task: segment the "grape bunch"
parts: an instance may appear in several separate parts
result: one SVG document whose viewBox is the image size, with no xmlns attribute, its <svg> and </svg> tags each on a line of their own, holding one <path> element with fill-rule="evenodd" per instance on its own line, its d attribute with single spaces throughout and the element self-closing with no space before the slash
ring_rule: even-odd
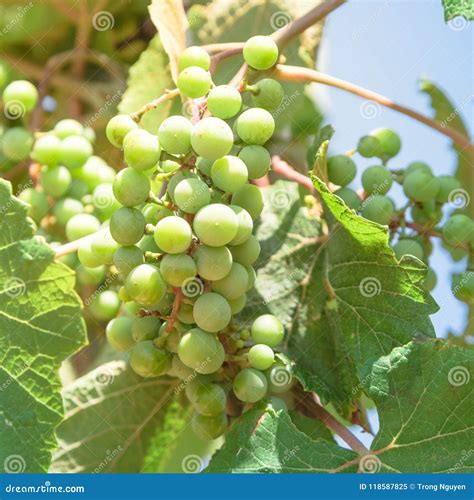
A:
<svg viewBox="0 0 474 500">
<path fill-rule="evenodd" d="M 327 165 L 329 182 L 339 187 L 333 192 L 344 201 L 347 206 L 369 220 L 389 227 L 390 241 L 396 257 L 400 259 L 405 255 L 413 256 L 429 265 L 429 259 L 433 250 L 432 238 L 437 237 L 441 239 L 443 246 L 455 261 L 466 258 L 467 262 L 466 272 L 453 276 L 453 292 L 458 299 L 471 304 L 474 300 L 474 264 L 473 260 L 474 238 L 474 221 L 461 210 L 469 203 L 468 193 L 462 189 L 458 179 L 450 175 L 435 176 L 429 165 L 421 161 L 412 162 L 404 169 L 390 169 L 386 164 L 398 154 L 401 148 L 401 140 L 397 133 L 387 128 L 378 128 L 360 139 L 355 150 L 348 154 L 341 154 L 330 157 Z M 364 158 L 373 158 L 377 160 L 363 171 L 361 179 L 363 189 L 359 192 L 347 187 L 356 177 L 357 167 L 353 157 L 356 152 Z M 402 208 L 397 208 L 394 201 L 388 194 L 392 187 L 398 183 L 407 199 Z M 435 271 L 429 267 L 424 286 L 429 291 L 435 288 L 437 279 Z"/>
</svg>

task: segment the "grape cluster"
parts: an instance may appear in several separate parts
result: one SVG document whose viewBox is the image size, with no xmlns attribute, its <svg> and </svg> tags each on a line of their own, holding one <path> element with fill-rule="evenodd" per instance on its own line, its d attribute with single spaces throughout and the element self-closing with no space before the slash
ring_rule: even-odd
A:
<svg viewBox="0 0 474 500">
<path fill-rule="evenodd" d="M 461 185 L 456 177 L 449 175 L 435 176 L 429 166 L 421 161 L 412 162 L 405 169 L 390 169 L 386 164 L 401 150 L 401 140 L 397 133 L 387 128 L 378 128 L 360 139 L 355 150 L 351 153 L 332 156 L 328 160 L 328 180 L 338 187 L 334 193 L 341 198 L 347 206 L 367 219 L 380 224 L 389 226 L 391 244 L 396 257 L 400 259 L 405 255 L 411 255 L 423 261 L 428 265 L 433 250 L 432 237 L 440 237 L 443 245 L 455 261 L 468 257 L 467 271 L 453 277 L 453 292 L 458 299 L 471 303 L 474 299 L 473 251 L 474 247 L 474 221 L 462 211 L 469 201 L 467 192 L 461 189 Z M 378 159 L 378 163 L 366 168 L 361 176 L 362 190 L 357 192 L 346 186 L 353 181 L 357 173 L 357 167 L 353 157 L 356 152 L 362 157 Z M 408 202 L 402 207 L 397 209 L 394 201 L 388 194 L 395 183 L 399 183 Z M 430 267 L 424 285 L 430 292 L 436 285 L 436 274 Z"/>
</svg>

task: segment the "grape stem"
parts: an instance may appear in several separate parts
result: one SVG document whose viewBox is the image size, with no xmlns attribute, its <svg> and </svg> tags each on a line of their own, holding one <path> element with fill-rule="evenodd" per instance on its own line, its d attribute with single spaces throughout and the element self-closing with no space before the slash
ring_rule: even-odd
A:
<svg viewBox="0 0 474 500">
<path fill-rule="evenodd" d="M 55 257 L 59 258 L 72 253 L 76 252 L 81 245 L 91 240 L 98 235 L 107 230 L 102 228 L 101 230 L 73 241 L 67 243 L 53 248 L 53 250 L 55 253 Z"/>
<path fill-rule="evenodd" d="M 156 99 L 146 104 L 141 108 L 135 112 L 130 115 L 133 120 L 139 123 L 144 114 L 157 108 L 161 104 L 166 101 L 173 99 L 180 94 L 178 88 L 170 90 L 166 90 L 165 93 Z"/>
<path fill-rule="evenodd" d="M 169 333 L 172 331 L 177 319 L 177 315 L 183 298 L 183 293 L 181 288 L 174 288 L 175 298 L 173 304 L 171 313 L 166 327 L 165 332 Z"/>
<path fill-rule="evenodd" d="M 285 161 L 281 159 L 277 154 L 272 157 L 272 170 L 277 174 L 288 179 L 296 182 L 304 187 L 308 189 L 313 193 L 315 192 L 314 185 L 309 177 L 297 171 L 292 167 Z"/>
</svg>

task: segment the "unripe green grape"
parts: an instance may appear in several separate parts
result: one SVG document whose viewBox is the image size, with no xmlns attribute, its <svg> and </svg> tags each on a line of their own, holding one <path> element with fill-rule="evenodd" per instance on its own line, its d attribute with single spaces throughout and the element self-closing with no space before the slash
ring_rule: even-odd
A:
<svg viewBox="0 0 474 500">
<path fill-rule="evenodd" d="M 73 119 L 64 119 L 57 122 L 53 130 L 54 133 L 58 138 L 63 139 L 70 136 L 75 135 L 82 135 L 84 132 L 84 127 L 77 121 Z"/>
<path fill-rule="evenodd" d="M 218 280 L 226 276 L 230 272 L 232 265 L 232 255 L 229 249 L 225 246 L 219 247 L 212 247 L 201 243 L 194 254 L 194 258 L 197 268 L 197 272 L 203 279 L 210 280 Z"/>
<path fill-rule="evenodd" d="M 84 214 L 83 213 L 72 216 L 67 223 L 65 228 L 66 236 L 69 241 L 72 241 L 83 237 L 96 232 L 100 229 L 100 223 L 98 219 L 94 216 L 89 214 Z"/>
<path fill-rule="evenodd" d="M 143 251 L 138 247 L 133 245 L 131 246 L 122 246 L 116 250 L 113 256 L 113 262 L 115 266 L 124 277 L 126 277 L 132 269 L 144 263 L 144 256 Z"/>
<path fill-rule="evenodd" d="M 237 235 L 238 229 L 238 220 L 237 216 L 231 208 L 225 205 L 216 203 L 202 208 L 196 213 L 193 223 L 194 233 L 205 245 L 217 247 L 227 245 Z"/>
<path fill-rule="evenodd" d="M 119 203 L 126 207 L 131 207 L 140 205 L 146 201 L 150 193 L 150 182 L 148 176 L 133 168 L 129 167 L 119 171 L 113 183 L 113 192 L 115 197 Z"/>
<path fill-rule="evenodd" d="M 89 310 L 93 317 L 100 321 L 108 321 L 115 317 L 119 311 L 120 305 L 120 300 L 117 293 L 111 290 L 107 290 L 96 295 L 90 304 Z"/>
<path fill-rule="evenodd" d="M 144 316 L 142 317 L 137 317 L 133 319 L 132 328 L 132 336 L 135 342 L 140 342 L 146 340 L 153 340 L 158 336 L 161 325 L 160 319 L 155 316 Z"/>
<path fill-rule="evenodd" d="M 144 235 L 137 244 L 137 246 L 143 251 L 141 252 L 163 253 L 163 250 L 157 246 L 153 236 L 151 235 Z"/>
<path fill-rule="evenodd" d="M 91 249 L 95 254 L 101 261 L 100 264 L 107 265 L 113 263 L 113 257 L 118 248 L 117 242 L 113 239 L 111 234 L 109 228 L 101 231 L 92 236 L 91 243 Z"/>
<path fill-rule="evenodd" d="M 159 165 L 162 172 L 164 173 L 168 173 L 173 172 L 177 170 L 181 167 L 180 163 L 177 162 L 172 160 L 162 160 Z"/>
<path fill-rule="evenodd" d="M 166 284 L 158 268 L 149 264 L 141 264 L 130 271 L 126 278 L 125 285 L 126 290 L 130 297 L 136 302 L 140 304 L 147 305 L 153 304 L 162 299 L 166 291 Z"/>
<path fill-rule="evenodd" d="M 192 403 L 196 400 L 196 394 L 199 387 L 204 384 L 213 382 L 213 375 L 198 375 L 194 370 L 194 377 L 186 384 L 185 391 L 186 396 L 188 400 Z"/>
<path fill-rule="evenodd" d="M 45 193 L 55 198 L 59 198 L 67 192 L 72 180 L 71 175 L 67 168 L 63 166 L 55 166 L 51 167 L 44 167 L 40 173 L 40 183 Z"/>
<path fill-rule="evenodd" d="M 247 167 L 249 179 L 255 179 L 260 178 L 267 174 L 271 165 L 271 156 L 267 149 L 258 145 L 249 145 L 243 147 L 237 156 L 244 162 Z"/>
<path fill-rule="evenodd" d="M 228 124 L 224 121 L 215 117 L 206 117 L 194 125 L 191 137 L 192 149 L 200 156 L 209 160 L 215 160 L 228 154 L 232 148 L 234 139 L 232 131 Z"/>
<path fill-rule="evenodd" d="M 233 193 L 231 200 L 232 205 L 236 205 L 241 207 L 245 209 L 251 216 L 253 220 L 257 219 L 261 213 L 264 207 L 263 196 L 261 190 L 257 186 L 250 184 L 246 184 L 240 189 Z"/>
<path fill-rule="evenodd" d="M 141 308 L 141 305 L 134 301 L 130 300 L 123 304 L 124 313 L 129 317 L 133 317 L 132 318 L 136 316 Z"/>
<path fill-rule="evenodd" d="M 161 150 L 157 136 L 150 133 L 143 129 L 131 130 L 124 138 L 123 143 L 124 158 L 127 164 L 131 167 L 141 171 L 150 169 L 156 165 L 160 158 Z"/>
<path fill-rule="evenodd" d="M 265 70 L 271 68 L 277 62 L 279 53 L 278 47 L 271 37 L 258 35 L 247 40 L 244 45 L 243 52 L 244 60 L 253 68 L 259 70 Z"/>
<path fill-rule="evenodd" d="M 253 228 L 253 222 L 251 217 L 249 213 L 244 209 L 238 206 L 234 205 L 230 205 L 230 208 L 234 211 L 237 216 L 238 220 L 238 228 L 236 236 L 229 243 L 229 245 L 239 245 L 245 243 L 251 235 Z"/>
<path fill-rule="evenodd" d="M 214 416 L 205 416 L 195 412 L 192 418 L 192 427 L 195 434 L 200 438 L 206 440 L 212 440 L 217 438 L 223 434 L 226 431 L 228 423 L 227 415 L 223 412 L 221 414 Z"/>
<path fill-rule="evenodd" d="M 281 343 L 284 337 L 284 328 L 280 320 L 276 317 L 270 314 L 266 314 L 258 317 L 253 323 L 251 329 L 251 334 L 252 338 L 256 344 L 264 344 L 270 347 L 274 347 Z"/>
<path fill-rule="evenodd" d="M 35 142 L 31 154 L 31 158 L 42 165 L 55 166 L 58 164 L 61 152 L 61 142 L 59 138 L 51 134 L 47 134 L 39 137 Z"/>
<path fill-rule="evenodd" d="M 211 290 L 218 293 L 227 299 L 235 299 L 243 294 L 247 291 L 248 283 L 248 274 L 245 268 L 241 264 L 234 262 L 228 275 L 219 280 L 212 282 Z"/>
<path fill-rule="evenodd" d="M 467 271 L 457 275 L 453 276 L 453 282 L 452 289 L 455 296 L 460 300 L 469 304 L 474 303 L 474 271 Z"/>
<path fill-rule="evenodd" d="M 119 288 L 118 295 L 120 300 L 125 303 L 131 301 L 131 299 L 128 294 L 124 285 Z"/>
<path fill-rule="evenodd" d="M 240 110 L 242 106 L 242 98 L 240 93 L 236 88 L 229 85 L 222 85 L 214 88 L 210 91 L 207 100 L 207 105 L 209 110 L 213 116 L 223 119 L 228 119 L 234 117 Z"/>
<path fill-rule="evenodd" d="M 148 340 L 137 343 L 132 349 L 130 359 L 130 365 L 135 372 L 139 375 L 146 378 L 155 377 L 164 374 L 171 366 L 171 358 L 170 354 L 163 350 L 156 348 L 151 340 Z"/>
<path fill-rule="evenodd" d="M 143 207 L 142 212 L 145 218 L 146 222 L 155 225 L 162 219 L 169 216 L 173 216 L 173 212 L 169 209 L 165 207 L 157 205 L 153 203 L 149 203 Z"/>
<path fill-rule="evenodd" d="M 345 155 L 337 155 L 329 158 L 327 163 L 328 175 L 329 180 L 334 184 L 341 186 L 345 186 L 350 183 L 354 179 L 357 172 L 357 168 L 355 163 L 349 156 Z"/>
<path fill-rule="evenodd" d="M 209 72 L 198 66 L 190 66 L 187 67 L 179 73 L 177 81 L 177 86 L 179 90 L 183 95 L 194 99 L 206 95 L 210 90 L 212 83 L 212 79 Z"/>
<path fill-rule="evenodd" d="M 221 367 L 224 361 L 225 353 L 222 345 L 215 335 L 202 330 L 198 328 L 193 328 L 180 339 L 178 350 L 178 355 L 181 361 L 187 366 L 202 374 L 208 374 L 213 373 Z"/>
<path fill-rule="evenodd" d="M 431 169 L 428 164 L 425 163 L 420 161 L 416 161 L 411 163 L 406 167 L 405 172 L 405 177 L 414 172 L 421 172 L 425 174 L 432 175 L 432 173 Z"/>
<path fill-rule="evenodd" d="M 246 265 L 248 266 L 244 266 L 248 274 L 249 280 L 249 284 L 247 290 L 248 291 L 254 287 L 256 279 L 256 272 L 254 268 L 250 265 Z"/>
<path fill-rule="evenodd" d="M 360 208 L 361 200 L 357 193 L 353 190 L 346 187 L 342 187 L 337 190 L 333 193 L 343 200 L 348 207 L 354 210 L 358 211 Z"/>
<path fill-rule="evenodd" d="M 154 239 L 159 248 L 161 248 L 164 252 L 172 254 L 177 254 L 185 252 L 190 246 L 192 239 L 192 230 L 187 221 L 177 216 L 169 216 L 159 221 L 154 232 Z"/>
<path fill-rule="evenodd" d="M 275 123 L 272 115 L 267 110 L 260 108 L 250 108 L 238 116 L 237 123 L 237 132 L 242 141 L 249 144 L 263 145 L 271 138 L 275 129 Z"/>
<path fill-rule="evenodd" d="M 136 344 L 132 336 L 132 327 L 133 321 L 130 317 L 121 316 L 111 320 L 107 325 L 106 330 L 106 336 L 109 343 L 114 349 L 120 352 L 128 352 Z"/>
<path fill-rule="evenodd" d="M 109 166 L 99 157 L 92 155 L 79 170 L 79 177 L 86 183 L 90 190 L 94 190 L 98 186 L 105 183 L 112 183 L 115 178 L 116 174 L 115 170 Z"/>
<path fill-rule="evenodd" d="M 82 213 L 84 210 L 84 206 L 80 201 L 73 198 L 64 198 L 57 201 L 53 208 L 53 213 L 55 216 L 58 223 L 62 225 L 66 225 L 69 220 L 75 215 Z"/>
<path fill-rule="evenodd" d="M 163 257 L 160 263 L 160 270 L 167 283 L 174 287 L 179 287 L 183 285 L 183 282 L 192 278 L 196 275 L 197 271 L 195 262 L 188 254 L 180 254 L 174 255 L 168 254 Z"/>
<path fill-rule="evenodd" d="M 86 241 L 81 244 L 78 249 L 77 254 L 78 259 L 80 263 L 84 266 L 88 268 L 95 268 L 104 264 L 101 259 L 93 250 L 91 246 L 91 241 Z"/>
<path fill-rule="evenodd" d="M 421 206 L 415 205 L 411 208 L 411 214 L 413 221 L 424 226 L 432 226 L 436 224 L 442 220 L 443 214 L 441 207 L 437 206 L 433 199 L 429 202 Z"/>
<path fill-rule="evenodd" d="M 194 214 L 199 211 L 203 207 L 209 205 L 211 198 L 211 191 L 205 182 L 198 178 L 190 178 L 181 180 L 174 189 L 174 200 L 177 206 L 184 212 Z"/>
<path fill-rule="evenodd" d="M 469 217 L 463 214 L 454 214 L 448 219 L 443 228 L 443 239 L 448 245 L 455 246 L 461 246 L 473 243 L 474 233 L 474 221 Z"/>
<path fill-rule="evenodd" d="M 245 294 L 242 295 L 234 299 L 228 299 L 228 302 L 231 308 L 232 315 L 235 315 L 242 311 L 246 305 L 247 297 Z"/>
<path fill-rule="evenodd" d="M 437 281 L 437 277 L 435 272 L 430 268 L 428 268 L 426 276 L 424 281 L 423 286 L 425 290 L 430 292 L 431 291 L 436 287 Z"/>
<path fill-rule="evenodd" d="M 405 255 L 410 255 L 415 257 L 419 259 L 419 260 L 423 260 L 424 255 L 424 251 L 422 246 L 416 241 L 411 239 L 401 239 L 393 248 L 393 250 L 397 259 L 401 259 Z"/>
<path fill-rule="evenodd" d="M 456 191 L 461 189 L 461 183 L 456 177 L 448 175 L 442 175 L 437 177 L 439 182 L 439 189 L 438 193 L 436 197 L 436 201 L 440 203 L 445 203 L 449 201 L 452 196 L 454 204 L 456 200 Z"/>
<path fill-rule="evenodd" d="M 178 184 L 184 179 L 198 178 L 197 175 L 191 172 L 187 171 L 179 170 L 181 171 L 176 172 L 168 182 L 167 193 L 170 197 L 173 202 L 175 202 L 174 196 L 174 192 Z"/>
<path fill-rule="evenodd" d="M 189 325 L 194 324 L 193 310 L 193 306 L 192 304 L 182 303 L 179 308 L 178 310 L 177 317 L 179 321 L 185 324 Z"/>
<path fill-rule="evenodd" d="M 171 312 L 175 297 L 173 293 L 166 293 L 165 295 L 158 303 L 154 304 L 154 309 L 158 311 L 161 315 L 169 315 Z"/>
<path fill-rule="evenodd" d="M 158 138 L 162 149 L 171 154 L 186 154 L 191 148 L 191 135 L 193 128 L 192 124 L 186 117 L 176 115 L 167 118 L 162 122 L 158 130 Z"/>
<path fill-rule="evenodd" d="M 269 369 L 273 365 L 275 356 L 272 348 L 267 345 L 263 344 L 256 344 L 249 350 L 248 355 L 248 359 L 251 367 L 263 371 Z"/>
<path fill-rule="evenodd" d="M 226 299 L 223 296 L 216 293 L 210 292 L 202 295 L 195 301 L 193 308 L 193 314 L 196 325 L 203 330 L 214 333 L 223 330 L 230 322 L 232 314 L 230 306 Z"/>
<path fill-rule="evenodd" d="M 292 375 L 288 369 L 280 363 L 276 362 L 270 369 L 266 371 L 265 375 L 268 383 L 268 391 L 270 392 L 279 394 L 284 393 L 291 389 L 293 383 L 293 379 Z"/>
<path fill-rule="evenodd" d="M 118 148 L 122 147 L 125 136 L 132 130 L 138 129 L 139 125 L 128 115 L 124 114 L 120 114 L 111 118 L 107 124 L 106 129 L 106 136 L 110 143 Z"/>
<path fill-rule="evenodd" d="M 234 393 L 239 400 L 249 403 L 255 403 L 265 396 L 268 386 L 267 379 L 263 373 L 253 368 L 245 368 L 238 373 L 233 382 L 233 389 Z"/>
<path fill-rule="evenodd" d="M 388 160 L 398 154 L 401 148 L 401 142 L 400 138 L 397 133 L 390 129 L 386 128 L 380 128 L 370 132 L 370 135 L 378 139 L 380 147 L 378 153 L 377 151 L 377 156 L 384 160 Z"/>
<path fill-rule="evenodd" d="M 380 144 L 377 138 L 370 135 L 366 135 L 361 138 L 358 143 L 357 148 L 358 153 L 362 156 L 366 158 L 371 158 L 377 156 L 380 146 Z"/>
<path fill-rule="evenodd" d="M 232 193 L 239 189 L 247 183 L 248 177 L 248 172 L 245 163 L 237 157 L 229 155 L 227 155 L 215 161 L 211 169 L 211 175 L 214 185 L 223 191 Z"/>
<path fill-rule="evenodd" d="M 223 388 L 217 384 L 213 383 L 203 384 L 198 387 L 193 401 L 193 405 L 198 413 L 202 415 L 211 416 L 219 415 L 225 410 L 226 402 L 226 394 Z"/>
<path fill-rule="evenodd" d="M 82 136 L 73 136 L 75 135 L 66 137 L 62 140 L 60 148 L 60 162 L 70 169 L 74 169 L 83 166 L 88 159 L 93 155 L 93 148 L 89 141 Z"/>
<path fill-rule="evenodd" d="M 270 78 L 266 78 L 259 81 L 255 84 L 255 92 L 252 93 L 252 99 L 254 106 L 262 108 L 271 111 L 279 107 L 284 97 L 284 91 L 282 85 L 276 80 Z"/>
<path fill-rule="evenodd" d="M 19 127 L 13 127 L 6 130 L 2 137 L 2 143 L 1 143 L 3 154 L 8 158 L 12 160 L 19 161 L 26 159 L 29 155 L 32 149 L 34 140 L 32 135 L 25 128 L 17 126 Z"/>
<path fill-rule="evenodd" d="M 395 212 L 395 208 L 391 199 L 383 195 L 372 195 L 361 203 L 361 215 L 365 218 L 382 225 L 388 225 L 391 221 Z"/>
<path fill-rule="evenodd" d="M 168 375 L 178 378 L 182 380 L 187 380 L 191 378 L 195 373 L 194 371 L 183 363 L 181 361 L 177 355 L 173 355 L 172 361 L 171 363 L 171 367 L 168 371 Z"/>
<path fill-rule="evenodd" d="M 100 284 L 104 279 L 106 275 L 107 270 L 105 266 L 101 266 L 94 268 L 87 268 L 82 265 L 78 265 L 75 270 L 76 270 L 76 274 L 77 282 L 82 285 L 87 286 L 96 286 Z"/>
<path fill-rule="evenodd" d="M 390 171 L 383 166 L 376 165 L 369 167 L 363 172 L 362 177 L 362 184 L 366 193 L 370 195 L 374 192 L 378 194 L 386 194 L 390 189 L 392 185 L 393 181 L 392 175 Z"/>
<path fill-rule="evenodd" d="M 29 217 L 38 222 L 43 218 L 48 211 L 49 208 L 47 196 L 42 192 L 38 191 L 33 188 L 27 188 L 21 192 L 18 196 L 21 200 L 29 205 L 27 213 Z"/>
<path fill-rule="evenodd" d="M 145 219 L 142 213 L 135 208 L 123 207 L 113 213 L 110 222 L 110 231 L 114 240 L 121 245 L 128 246 L 138 243 L 144 234 Z"/>
<path fill-rule="evenodd" d="M 258 258 L 260 254 L 261 249 L 260 244 L 257 239 L 254 235 L 250 235 L 248 239 L 244 243 L 240 245 L 232 246 L 230 249 L 234 261 L 239 263 L 245 266 L 251 266 Z"/>
<path fill-rule="evenodd" d="M 204 176 L 210 177 L 211 175 L 211 169 L 214 162 L 214 160 L 210 160 L 205 158 L 199 157 L 196 161 L 196 166 L 200 173 L 206 175 Z"/>
<path fill-rule="evenodd" d="M 196 66 L 201 68 L 205 70 L 209 70 L 210 64 L 210 57 L 206 50 L 198 46 L 190 46 L 185 49 L 182 53 L 179 59 L 179 70 L 181 71 L 188 67 L 192 66 Z"/>
<path fill-rule="evenodd" d="M 6 117 L 18 118 L 33 110 L 38 101 L 38 92 L 35 86 L 31 82 L 24 80 L 16 80 L 7 85 L 4 90 L 2 95 L 2 99 L 4 103 Z"/>
<path fill-rule="evenodd" d="M 84 129 L 83 136 L 92 144 L 94 144 L 96 141 L 96 134 L 93 128 L 91 127 L 85 127 Z"/>
<path fill-rule="evenodd" d="M 426 202 L 435 198 L 439 192 L 440 184 L 439 180 L 435 176 L 418 171 L 416 171 L 406 176 L 403 182 L 403 189 L 406 196 L 418 202 Z"/>
<path fill-rule="evenodd" d="M 168 322 L 164 322 L 161 327 L 159 333 L 158 342 L 162 342 L 161 337 L 165 336 L 165 342 L 164 346 L 169 352 L 174 353 L 178 353 L 179 343 L 181 338 L 181 334 L 178 329 L 178 325 L 175 323 L 171 331 L 168 331 Z"/>
<path fill-rule="evenodd" d="M 279 411 L 283 410 L 284 411 L 288 411 L 288 406 L 284 400 L 278 397 L 272 396 L 269 399 L 271 405 L 274 410 L 278 412 Z"/>
</svg>

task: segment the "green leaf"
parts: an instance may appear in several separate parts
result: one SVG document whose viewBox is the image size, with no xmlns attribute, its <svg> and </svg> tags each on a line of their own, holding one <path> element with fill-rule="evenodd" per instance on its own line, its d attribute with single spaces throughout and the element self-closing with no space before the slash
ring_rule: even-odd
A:
<svg viewBox="0 0 474 500">
<path fill-rule="evenodd" d="M 318 155 L 318 152 L 321 146 L 325 141 L 329 141 L 332 137 L 335 131 L 335 129 L 329 124 L 320 129 L 313 140 L 313 144 L 308 148 L 307 157 L 307 162 L 310 168 L 313 167 Z"/>
<path fill-rule="evenodd" d="M 112 361 L 90 372 L 67 387 L 63 393 L 66 410 L 66 418 L 57 429 L 59 448 L 56 454 L 51 468 L 51 472 L 114 472 L 127 473 L 140 472 L 145 462 L 148 447 L 158 427 L 162 425 L 166 415 L 166 409 L 174 395 L 175 385 L 168 379 L 158 378 L 144 379 L 135 374 L 128 366 L 128 361 Z"/>
<path fill-rule="evenodd" d="M 170 71 L 169 64 L 158 35 L 151 40 L 147 49 L 143 51 L 136 63 L 130 69 L 127 84 L 127 89 L 124 93 L 118 108 L 121 113 L 132 113 L 138 110 L 144 105 L 163 95 L 167 89 L 173 88 L 174 86 Z M 142 119 L 142 127 L 155 134 L 160 124 L 169 114 L 172 104 L 172 100 L 166 100 L 156 109 L 146 113 Z M 153 85 L 149 84 L 153 81 Z"/>
<path fill-rule="evenodd" d="M 63 409 L 60 392 L 60 381 L 57 373 L 63 361 L 86 343 L 85 326 L 81 316 L 81 302 L 74 290 L 74 275 L 66 265 L 54 261 L 54 252 L 39 238 L 33 238 L 34 224 L 27 217 L 27 205 L 13 196 L 10 183 L 0 179 L 0 313 L 0 407 L 0 463 L 4 472 L 42 472 L 48 469 L 52 450 L 56 447 L 55 428 L 63 418 Z"/>
<path fill-rule="evenodd" d="M 287 412 L 283 411 L 276 412 L 270 407 L 266 408 L 262 405 L 258 405 L 244 414 L 229 430 L 226 435 L 226 441 L 223 447 L 215 453 L 206 471 L 210 473 L 322 473 L 335 472 L 337 468 L 357 458 L 357 454 L 328 441 L 320 438 L 313 440 L 296 428 L 292 422 Z M 353 472 L 357 471 L 357 465 L 347 466 L 346 472 Z"/>
<path fill-rule="evenodd" d="M 474 20 L 474 3 L 470 0 L 442 0 L 443 5 L 445 13 L 445 21 L 448 21 L 458 16 L 463 16 L 467 20 Z"/>
</svg>

